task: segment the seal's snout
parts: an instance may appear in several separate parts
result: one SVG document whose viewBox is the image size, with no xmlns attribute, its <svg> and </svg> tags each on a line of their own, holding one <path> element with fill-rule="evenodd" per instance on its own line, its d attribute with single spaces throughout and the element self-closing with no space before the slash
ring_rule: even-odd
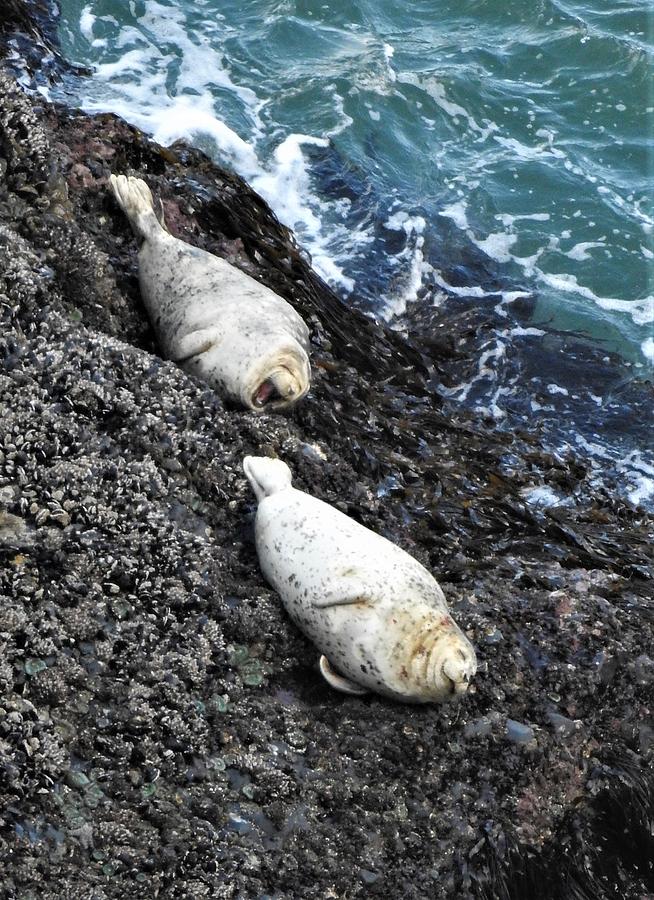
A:
<svg viewBox="0 0 654 900">
<path fill-rule="evenodd" d="M 452 652 L 443 663 L 442 671 L 443 675 L 451 685 L 451 693 L 455 695 L 464 694 L 468 689 L 470 682 L 476 671 L 477 666 L 474 651 L 470 648 L 457 647 Z"/>
</svg>

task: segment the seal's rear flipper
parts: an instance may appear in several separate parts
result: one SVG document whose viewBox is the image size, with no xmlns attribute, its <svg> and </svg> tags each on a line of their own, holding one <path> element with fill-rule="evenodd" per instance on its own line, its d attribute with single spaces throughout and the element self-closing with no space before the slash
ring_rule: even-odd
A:
<svg viewBox="0 0 654 900">
<path fill-rule="evenodd" d="M 253 489 L 258 501 L 261 502 L 264 498 L 280 491 L 291 487 L 292 477 L 290 469 L 282 460 L 265 457 L 246 456 L 243 461 L 244 472 Z"/>
<path fill-rule="evenodd" d="M 147 240 L 160 236 L 167 233 L 160 223 L 155 213 L 152 195 L 148 186 L 142 179 L 111 174 L 110 183 L 114 195 L 119 205 L 129 220 L 132 227 L 136 234 Z"/>
<path fill-rule="evenodd" d="M 319 666 L 321 673 L 330 686 L 339 691 L 345 693 L 352 695 L 362 695 L 368 693 L 368 691 L 346 678 L 336 673 L 325 655 L 321 655 L 319 661 Z"/>
</svg>

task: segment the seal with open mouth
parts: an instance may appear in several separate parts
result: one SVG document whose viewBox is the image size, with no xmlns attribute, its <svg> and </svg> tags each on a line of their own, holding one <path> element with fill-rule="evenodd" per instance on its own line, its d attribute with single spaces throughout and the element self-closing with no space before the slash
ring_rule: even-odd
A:
<svg viewBox="0 0 654 900">
<path fill-rule="evenodd" d="M 160 223 L 154 211 L 152 195 L 146 183 L 138 178 L 112 175 L 110 181 L 114 196 L 136 232 L 143 240 L 139 253 L 139 279 L 143 300 L 165 355 L 216 388 L 221 395 L 254 410 L 277 409 L 292 405 L 306 394 L 310 386 L 309 333 L 306 324 L 289 303 L 262 284 L 222 259 L 173 237 Z"/>
<path fill-rule="evenodd" d="M 330 685 L 343 692 L 360 694 L 370 690 L 408 703 L 440 702 L 464 695 L 477 668 L 475 651 L 450 614 L 442 590 L 431 574 L 405 551 L 324 502 L 292 487 L 289 467 L 280 460 L 247 456 L 242 465 L 258 501 L 255 529 L 258 557 L 265 577 L 281 597 L 292 619 L 321 651 L 320 670 Z"/>
</svg>

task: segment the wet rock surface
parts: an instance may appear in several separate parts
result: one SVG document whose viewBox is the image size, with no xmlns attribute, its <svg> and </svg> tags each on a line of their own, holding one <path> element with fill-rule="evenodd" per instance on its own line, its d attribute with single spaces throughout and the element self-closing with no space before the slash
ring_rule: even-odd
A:
<svg viewBox="0 0 654 900">
<path fill-rule="evenodd" d="M 89 117 L 27 98 L 9 75 L 0 75 L 0 879 L 8 897 L 389 897 L 641 898 L 654 891 L 653 640 L 651 518 L 591 483 L 582 459 L 551 455 L 534 432 L 500 433 L 445 403 L 432 386 L 477 363 L 451 347 L 469 331 L 443 309 L 438 324 L 447 340 L 410 342 L 345 307 L 323 284 L 266 206 L 242 181 L 184 145 L 164 151 L 114 116 Z M 417 709 L 373 697 L 351 698 L 333 693 L 317 674 L 317 653 L 292 625 L 259 573 L 253 541 L 254 502 L 240 467 L 246 453 L 281 455 L 293 468 L 297 484 L 399 543 L 434 571 L 481 661 L 473 690 L 458 706 Z M 106 189 L 110 170 L 142 175 L 162 200 L 169 229 L 179 237 L 229 259 L 292 301 L 313 330 L 314 389 L 293 414 L 256 416 L 224 405 L 210 389 L 160 358 L 138 294 L 135 239 Z M 575 501 L 543 509 L 525 499 L 538 486 Z"/>
</svg>

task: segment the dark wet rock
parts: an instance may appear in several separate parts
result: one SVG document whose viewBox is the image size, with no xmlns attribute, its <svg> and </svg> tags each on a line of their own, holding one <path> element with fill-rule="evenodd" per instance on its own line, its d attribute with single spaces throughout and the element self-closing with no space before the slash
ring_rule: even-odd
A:
<svg viewBox="0 0 654 900">
<path fill-rule="evenodd" d="M 25 47 L 32 46 L 36 52 L 40 48 L 46 47 L 53 51 L 57 46 L 56 31 L 56 19 L 58 12 L 57 5 L 49 0 L 33 0 L 29 3 L 19 0 L 4 0 L 0 17 L 2 40 L 3 49 L 11 42 L 23 40 Z"/>
<path fill-rule="evenodd" d="M 0 74 L 0 265 L 0 807 L 0 878 L 7 897 L 80 897 L 342 897 L 635 898 L 654 892 L 651 663 L 653 641 L 651 519 L 591 480 L 582 459 L 551 455 L 534 432 L 499 432 L 434 393 L 434 380 L 454 380 L 476 353 L 459 313 L 440 312 L 447 341 L 429 344 L 416 316 L 414 344 L 342 305 L 313 272 L 289 234 L 246 184 L 185 145 L 163 150 L 114 116 L 91 117 L 28 99 L 11 78 Z M 416 709 L 372 697 L 348 698 L 331 692 L 316 671 L 316 652 L 289 622 L 259 573 L 252 534 L 253 501 L 240 468 L 245 453 L 278 453 L 294 468 L 297 483 L 404 546 L 435 572 L 461 625 L 478 648 L 480 669 L 471 692 L 458 707 Z M 162 199 L 173 233 L 233 261 L 291 300 L 313 329 L 314 383 L 310 398 L 288 416 L 254 415 L 226 407 L 212 391 L 160 357 L 137 291 L 135 241 L 105 188 L 110 169 L 144 175 Z M 537 484 L 575 500 L 554 508 L 530 505 L 523 494 Z M 506 739 L 510 721 L 536 738 L 525 742 Z M 459 355 L 445 351 L 461 339 Z"/>
<path fill-rule="evenodd" d="M 574 734 L 577 729 L 581 726 L 580 722 L 571 719 L 556 712 L 552 711 L 548 715 L 547 717 L 555 733 L 562 738 L 568 737 Z"/>
<path fill-rule="evenodd" d="M 535 740 L 534 730 L 530 725 L 516 721 L 512 719 L 507 719 L 506 726 L 506 738 L 513 743 L 526 745 L 533 744 Z"/>
<path fill-rule="evenodd" d="M 485 737 L 489 735 L 493 728 L 493 722 L 489 716 L 482 716 L 478 719 L 467 723 L 464 730 L 464 734 L 466 738 L 477 737 Z"/>
<path fill-rule="evenodd" d="M 46 85 L 59 78 L 65 72 L 88 73 L 88 69 L 72 64 L 60 55 L 57 30 L 60 10 L 58 0 L 4 0 L 0 6 L 0 61 L 5 59 L 7 65 L 17 74 L 31 81 L 32 85 Z"/>
</svg>

